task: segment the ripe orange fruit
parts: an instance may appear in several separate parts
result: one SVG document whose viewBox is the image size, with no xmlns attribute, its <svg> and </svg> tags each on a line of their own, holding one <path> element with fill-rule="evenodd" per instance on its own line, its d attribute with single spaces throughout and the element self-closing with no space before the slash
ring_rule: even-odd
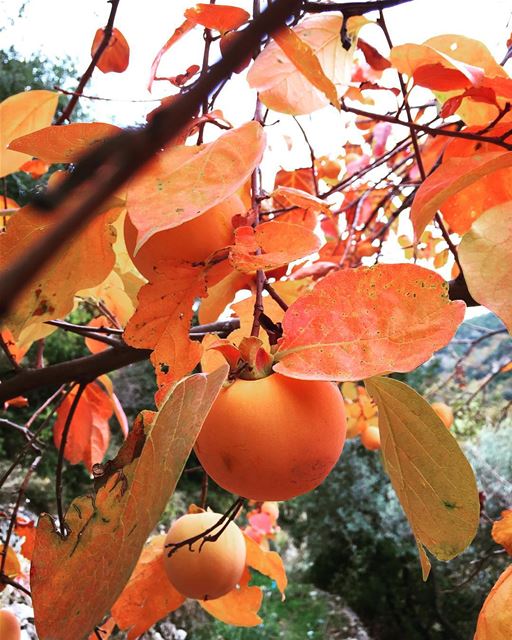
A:
<svg viewBox="0 0 512 640">
<path fill-rule="evenodd" d="M 20 625 L 18 620 L 14 614 L 7 610 L 0 610 L 0 636 L 1 640 L 21 640 L 21 632 Z"/>
<path fill-rule="evenodd" d="M 165 570 L 171 583 L 184 596 L 196 599 L 209 600 L 221 597 L 233 589 L 238 583 L 244 570 L 246 557 L 246 544 L 242 532 L 234 522 L 230 522 L 217 540 L 213 542 L 207 542 L 200 548 L 202 540 L 195 542 L 190 550 L 188 545 L 179 548 L 169 558 L 167 548 L 164 557 Z M 202 533 L 217 523 L 223 515 L 212 512 L 203 512 L 184 515 L 173 523 L 167 535 L 165 544 L 176 543 Z"/>
<path fill-rule="evenodd" d="M 157 233 L 148 240 L 134 256 L 134 252 L 137 236 L 137 231 L 128 214 L 125 218 L 124 229 L 125 241 L 128 253 L 138 270 L 148 279 L 152 275 L 154 267 L 158 261 L 167 258 L 192 262 L 203 261 L 214 252 L 233 243 L 233 228 L 231 222 L 234 215 L 244 213 L 246 209 L 238 195 L 233 195 L 199 216 L 177 227 Z"/>
<path fill-rule="evenodd" d="M 290 378 L 274 373 L 267 377 L 255 380 L 239 379 L 221 391 L 206 419 L 196 443 L 195 451 L 203 467 L 216 483 L 232 493 L 259 501 L 272 501 L 285 500 L 307 492 L 320 485 L 336 463 L 341 453 L 345 439 L 346 425 L 343 398 L 335 385 L 325 381 L 306 381 Z"/>
<path fill-rule="evenodd" d="M 377 450 L 381 448 L 380 432 L 378 427 L 374 426 L 368 426 L 361 434 L 361 441 L 364 447 L 370 450 Z"/>
<path fill-rule="evenodd" d="M 449 406 L 442 402 L 435 402 L 431 404 L 431 407 L 437 414 L 448 429 L 451 427 L 454 421 L 454 417 L 452 409 Z"/>
</svg>

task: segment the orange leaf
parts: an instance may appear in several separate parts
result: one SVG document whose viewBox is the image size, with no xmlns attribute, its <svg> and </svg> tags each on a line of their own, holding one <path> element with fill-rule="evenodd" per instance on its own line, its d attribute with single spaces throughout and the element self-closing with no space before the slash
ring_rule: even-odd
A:
<svg viewBox="0 0 512 640">
<path fill-rule="evenodd" d="M 246 568 L 240 582 L 239 586 L 223 597 L 207 601 L 198 601 L 202 608 L 216 618 L 227 624 L 246 627 L 255 626 L 263 621 L 257 614 L 261 606 L 263 595 L 261 589 L 255 586 L 249 586 L 249 582 L 251 577 L 249 570 Z"/>
<path fill-rule="evenodd" d="M 267 107 L 276 111 L 295 115 L 311 113 L 329 104 L 329 100 L 322 91 L 315 87 L 310 81 L 295 65 L 276 42 L 270 42 L 257 58 L 248 73 L 247 78 L 251 88 L 258 90 L 262 101 Z M 306 44 L 317 58 L 323 73 L 335 85 L 337 95 L 344 90 L 350 81 L 353 54 L 355 45 L 348 52 L 343 49 L 340 37 L 340 31 L 342 24 L 342 17 L 334 14 L 324 14 L 309 17 L 293 30 L 297 37 Z M 353 18 L 349 18 L 349 25 Z"/>
<path fill-rule="evenodd" d="M 298 71 L 304 75 L 314 87 L 323 93 L 329 102 L 339 110 L 340 106 L 335 85 L 325 74 L 316 55 L 307 42 L 299 37 L 293 30 L 286 26 L 284 26 L 273 34 L 273 38 L 282 50 L 291 61 Z"/>
<path fill-rule="evenodd" d="M 94 354 L 103 351 L 108 348 L 107 344 L 94 339 L 86 337 L 84 341 L 86 346 L 90 352 Z M 87 325 L 93 328 L 104 327 L 112 327 L 111 322 L 104 316 L 100 316 L 92 319 Z"/>
<path fill-rule="evenodd" d="M 58 93 L 42 90 L 36 90 L 17 94 L 9 97 L 0 104 L 0 121 L 2 125 L 0 131 L 0 178 L 16 171 L 27 161 L 31 160 L 31 156 L 7 149 L 10 142 L 17 138 L 49 125 L 54 115 L 58 99 Z"/>
<path fill-rule="evenodd" d="M 232 302 L 235 296 L 238 291 L 247 287 L 250 278 L 245 274 L 235 271 L 230 268 L 229 274 L 213 286 L 208 288 L 208 295 L 206 299 L 201 302 L 198 314 L 200 323 L 203 324 L 216 321 L 224 310 L 226 306 Z"/>
<path fill-rule="evenodd" d="M 7 547 L 6 558 L 4 568 L 4 572 L 10 579 L 15 579 L 22 574 L 20 563 L 17 555 L 15 551 L 9 546 Z M 6 588 L 6 584 L 0 582 L 0 593 Z M 0 547 L 0 553 L 5 549 L 5 545 L 2 544 Z"/>
<path fill-rule="evenodd" d="M 271 551 L 266 551 L 259 546 L 254 540 L 246 535 L 247 555 L 246 563 L 250 567 L 265 575 L 275 581 L 283 599 L 285 598 L 284 594 L 288 581 L 282 559 L 277 552 Z"/>
<path fill-rule="evenodd" d="M 38 158 L 48 163 L 69 163 L 76 162 L 83 153 L 103 141 L 121 131 L 119 127 L 110 124 L 93 122 L 95 123 L 74 123 L 66 125 L 45 127 L 34 132 L 16 138 L 10 143 L 9 148 Z"/>
<path fill-rule="evenodd" d="M 4 409 L 8 409 L 9 407 L 13 407 L 17 408 L 24 407 L 29 405 L 29 402 L 27 398 L 23 396 L 17 396 L 15 397 L 10 399 L 4 402 Z"/>
<path fill-rule="evenodd" d="M 97 383 L 91 383 L 86 388 L 79 401 L 74 414 L 65 449 L 65 458 L 72 464 L 84 463 L 90 472 L 93 465 L 102 461 L 110 441 L 110 433 L 109 420 L 113 413 L 112 401 Z M 77 386 L 69 393 L 56 411 L 57 417 L 53 430 L 53 435 L 55 446 L 60 447 L 62 434 L 69 411 L 78 391 L 78 387 Z"/>
<path fill-rule="evenodd" d="M 117 625 L 123 630 L 128 630 L 128 640 L 133 640 L 149 629 L 159 620 L 179 607 L 185 600 L 184 596 L 177 592 L 167 577 L 163 562 L 165 534 L 152 538 L 144 548 L 132 574 L 124 589 L 112 608 L 112 615 Z"/>
<path fill-rule="evenodd" d="M 97 380 L 100 381 L 109 396 L 112 403 L 112 408 L 121 429 L 122 433 L 125 439 L 128 435 L 129 429 L 128 420 L 123 408 L 122 407 L 118 398 L 114 392 L 111 379 L 105 374 L 100 376 Z"/>
<path fill-rule="evenodd" d="M 19 364 L 28 350 L 31 344 L 25 344 L 21 345 L 15 341 L 13 336 L 9 329 L 6 328 L 1 330 L 1 337 L 8 349 L 10 353 L 16 361 Z"/>
<path fill-rule="evenodd" d="M 75 293 L 81 289 L 96 285 L 103 281 L 114 267 L 115 257 L 112 247 L 115 240 L 115 233 L 111 224 L 120 213 L 120 209 L 112 209 L 93 216 L 91 221 L 81 233 L 72 237 L 53 257 L 52 261 L 27 283 L 7 316 L 2 319 L 10 330 L 15 340 L 18 340 L 22 331 L 31 325 L 40 324 L 48 320 L 65 317 L 73 308 Z M 72 202 L 50 215 L 26 207 L 21 210 L 9 221 L 7 233 L 0 234 L 0 269 L 7 267 L 13 260 L 23 253 L 30 252 L 34 243 L 62 220 Z M 48 332 L 49 327 L 42 327 Z"/>
<path fill-rule="evenodd" d="M 281 187 L 288 187 L 309 193 L 309 194 L 313 195 L 315 191 L 314 183 L 311 168 L 300 168 L 293 171 L 287 171 L 282 169 L 277 172 L 274 183 L 274 189 Z"/>
<path fill-rule="evenodd" d="M 152 85 L 155 79 L 161 59 L 166 52 L 187 33 L 196 26 L 195 22 L 187 19 L 177 28 L 158 52 L 152 63 L 151 67 L 150 78 L 148 86 L 148 91 L 152 91 Z"/>
<path fill-rule="evenodd" d="M 227 198 L 243 185 L 261 159 L 265 145 L 265 137 L 262 126 L 255 122 L 249 122 L 239 128 L 226 132 L 213 142 L 197 146 L 182 146 L 172 147 L 160 153 L 148 167 L 142 170 L 128 186 L 127 207 L 132 221 L 138 232 L 138 237 L 135 249 L 135 254 L 147 240 L 159 231 L 176 227 L 185 222 L 193 219 Z"/>
<path fill-rule="evenodd" d="M 250 18 L 250 14 L 246 11 L 238 7 L 227 5 L 215 5 L 198 3 L 194 6 L 185 10 L 184 15 L 186 19 L 210 29 L 214 29 L 218 31 L 222 34 L 226 32 L 237 28 Z"/>
<path fill-rule="evenodd" d="M 18 516 L 16 520 L 14 531 L 16 535 L 26 538 L 25 539 L 21 547 L 21 552 L 23 556 L 31 561 L 34 547 L 36 530 L 34 521 L 24 517 Z"/>
<path fill-rule="evenodd" d="M 101 640 L 109 640 L 114 630 L 115 624 L 115 620 L 110 617 L 103 622 L 102 622 L 98 629 Z M 89 635 L 88 640 L 98 640 L 98 634 L 95 630 Z"/>
<path fill-rule="evenodd" d="M 56 640 L 76 640 L 85 636 L 100 622 L 119 596 L 133 571 L 147 538 L 157 523 L 172 493 L 204 420 L 226 377 L 227 366 L 209 375 L 200 374 L 187 378 L 176 385 L 157 414 L 148 411 L 140 415 L 114 461 L 104 467 L 104 483 L 94 497 L 86 496 L 75 499 L 67 511 L 66 518 L 69 534 L 65 539 L 60 536 L 51 517 L 45 514 L 39 519 L 31 571 L 31 584 L 35 621 L 38 637 Z M 101 580 L 95 579 L 101 572 Z"/>
<path fill-rule="evenodd" d="M 201 345 L 197 342 L 192 342 L 188 337 L 192 314 L 192 309 L 195 299 L 206 295 L 205 269 L 172 260 L 159 262 L 154 273 L 154 280 L 141 288 L 138 297 L 138 308 L 128 323 L 124 335 L 125 341 L 133 347 L 152 349 L 151 360 L 156 372 L 158 386 L 157 401 L 169 386 L 193 369 L 201 358 Z"/>
<path fill-rule="evenodd" d="M 426 227 L 433 218 L 438 209 L 443 209 L 443 203 L 450 197 L 471 185 L 483 177 L 508 167 L 512 166 L 512 153 L 493 151 L 474 155 L 470 157 L 453 157 L 446 160 L 422 183 L 417 192 L 412 205 L 410 215 L 415 231 L 415 237 L 419 239 Z"/>
<path fill-rule="evenodd" d="M 474 223 L 472 227 L 463 237 L 459 247 L 459 255 L 468 288 L 473 298 L 496 314 L 505 324 L 509 332 L 512 332 L 512 248 L 512 200 L 484 212 Z"/>
<path fill-rule="evenodd" d="M 30 174 L 33 179 L 39 178 L 47 172 L 49 168 L 48 164 L 38 159 L 33 159 L 26 162 L 20 167 L 20 171 L 23 171 Z M 12 142 L 9 146 L 9 150 L 11 148 Z"/>
<path fill-rule="evenodd" d="M 301 190 L 289 187 L 278 186 L 271 195 L 273 198 L 284 206 L 296 206 L 306 210 L 310 210 L 330 216 L 331 214 L 330 208 L 323 200 Z"/>
<path fill-rule="evenodd" d="M 496 543 L 504 547 L 508 554 L 512 556 L 512 510 L 504 510 L 501 514 L 501 519 L 494 522 L 492 529 L 492 537 Z"/>
<path fill-rule="evenodd" d="M 478 618 L 476 632 L 473 640 L 509 640 L 512 626 L 512 565 L 510 565 L 500 576 L 488 595 L 483 605 Z"/>
<path fill-rule="evenodd" d="M 120 30 L 114 27 L 106 48 L 101 55 L 96 65 L 98 69 L 104 73 L 114 72 L 119 73 L 125 71 L 128 66 L 129 62 L 130 51 L 128 43 Z M 101 28 L 96 32 L 91 49 L 91 56 L 93 58 L 102 41 L 104 36 L 105 30 Z"/>
<path fill-rule="evenodd" d="M 271 221 L 258 225 L 255 229 L 249 226 L 239 227 L 235 232 L 235 244 L 231 250 L 230 261 L 235 268 L 241 271 L 249 273 L 258 269 L 269 270 L 286 264 L 309 255 L 318 250 L 320 242 L 317 236 L 310 230 L 304 226 L 283 222 Z"/>
<path fill-rule="evenodd" d="M 370 268 L 347 269 L 330 274 L 317 284 L 311 293 L 305 294 L 289 307 L 283 319 L 284 336 L 280 341 L 275 357 L 278 362 L 273 369 L 285 375 L 301 379 L 356 380 L 392 371 L 410 371 L 426 361 L 434 352 L 447 344 L 464 318 L 464 302 L 448 300 L 446 284 L 438 274 L 413 264 L 380 265 Z"/>
</svg>

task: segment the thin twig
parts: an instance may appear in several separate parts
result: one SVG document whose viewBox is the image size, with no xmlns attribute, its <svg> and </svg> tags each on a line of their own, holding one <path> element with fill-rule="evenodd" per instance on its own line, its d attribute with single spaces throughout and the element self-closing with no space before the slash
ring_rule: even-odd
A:
<svg viewBox="0 0 512 640">
<path fill-rule="evenodd" d="M 272 299 L 285 311 L 287 311 L 288 307 L 286 303 L 281 297 L 275 290 L 273 286 L 265 279 L 264 288 L 269 294 Z"/>
<path fill-rule="evenodd" d="M 62 431 L 56 470 L 55 485 L 57 508 L 60 530 L 63 537 L 67 535 L 67 526 L 65 521 L 62 500 L 62 477 L 64 457 L 68 436 L 72 423 L 74 415 L 81 397 L 87 386 L 87 383 L 81 383 L 74 398 L 70 408 Z"/>
</svg>

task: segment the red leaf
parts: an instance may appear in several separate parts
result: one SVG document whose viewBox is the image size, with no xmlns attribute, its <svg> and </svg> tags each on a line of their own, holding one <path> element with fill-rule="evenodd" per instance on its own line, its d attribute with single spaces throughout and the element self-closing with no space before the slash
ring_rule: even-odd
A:
<svg viewBox="0 0 512 640">
<path fill-rule="evenodd" d="M 379 265 L 370 268 L 347 269 L 330 274 L 317 284 L 311 293 L 304 295 L 291 305 L 285 314 L 283 324 L 284 333 L 275 356 L 279 363 L 273 369 L 285 375 L 301 379 L 356 380 L 392 371 L 410 371 L 426 361 L 434 352 L 447 344 L 464 318 L 464 302 L 448 300 L 446 283 L 436 273 L 412 264 Z"/>
<path fill-rule="evenodd" d="M 391 64 L 388 59 L 383 56 L 371 45 L 365 41 L 359 38 L 357 44 L 358 47 L 363 53 L 367 63 L 374 69 L 379 71 L 383 71 L 391 66 Z"/>
<path fill-rule="evenodd" d="M 125 71 L 128 66 L 129 62 L 130 51 L 128 43 L 120 30 L 114 27 L 110 38 L 106 48 L 101 55 L 97 64 L 97 68 L 104 73 L 114 72 L 119 73 Z M 102 28 L 96 32 L 91 49 L 91 57 L 94 56 L 103 39 L 105 30 Z"/>
<path fill-rule="evenodd" d="M 72 464 L 84 463 L 90 472 L 93 465 L 102 461 L 108 447 L 110 439 L 110 433 L 109 420 L 113 413 L 112 401 L 102 388 L 96 383 L 92 383 L 87 386 L 80 399 L 74 414 L 65 449 L 65 458 Z M 53 432 L 55 447 L 60 448 L 62 434 L 70 408 L 78 390 L 77 386 L 68 394 L 57 410 L 57 419 L 54 425 Z"/>
</svg>

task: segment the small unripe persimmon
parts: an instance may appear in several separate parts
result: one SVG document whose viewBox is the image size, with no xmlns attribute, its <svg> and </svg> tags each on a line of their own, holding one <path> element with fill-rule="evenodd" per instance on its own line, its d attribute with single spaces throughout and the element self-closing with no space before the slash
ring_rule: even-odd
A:
<svg viewBox="0 0 512 640">
<path fill-rule="evenodd" d="M 437 414 L 448 429 L 452 426 L 454 419 L 453 411 L 449 406 L 442 402 L 435 402 L 431 404 L 431 407 Z"/>
<path fill-rule="evenodd" d="M 20 623 L 14 614 L 7 610 L 0 610 L 0 640 L 20 640 L 21 634 Z"/>
<path fill-rule="evenodd" d="M 167 548 L 164 555 L 164 565 L 168 578 L 175 588 L 184 596 L 195 599 L 208 600 L 216 599 L 230 592 L 238 583 L 244 570 L 246 557 L 246 544 L 242 532 L 234 522 L 230 522 L 217 540 L 204 542 L 202 538 L 190 546 L 180 547 L 169 556 Z M 193 537 L 212 527 L 222 518 L 222 514 L 211 512 L 186 514 L 174 522 L 167 535 L 165 544 L 174 544 Z M 217 534 L 226 523 L 222 523 L 211 535 Z"/>
<path fill-rule="evenodd" d="M 260 501 L 286 500 L 310 491 L 320 485 L 335 465 L 340 455 L 345 441 L 346 424 L 343 398 L 337 387 L 331 382 L 298 380 L 275 373 L 267 377 L 254 380 L 237 379 L 229 386 L 221 390 L 206 419 L 196 443 L 195 451 L 203 467 L 216 483 L 234 494 Z"/>
<path fill-rule="evenodd" d="M 216 251 L 232 244 L 233 240 L 233 229 L 231 221 L 234 216 L 245 212 L 245 207 L 238 195 L 233 195 L 199 216 L 171 229 L 158 232 L 147 241 L 134 256 L 134 252 L 137 238 L 137 231 L 128 214 L 125 219 L 124 228 L 125 241 L 128 253 L 137 268 L 146 278 L 151 279 L 154 268 L 159 261 L 166 258 L 191 262 L 199 262 L 204 260 Z"/>
<path fill-rule="evenodd" d="M 368 426 L 361 434 L 361 441 L 364 447 L 370 450 L 377 450 L 381 448 L 381 444 L 380 433 L 379 428 L 375 426 Z"/>
</svg>

